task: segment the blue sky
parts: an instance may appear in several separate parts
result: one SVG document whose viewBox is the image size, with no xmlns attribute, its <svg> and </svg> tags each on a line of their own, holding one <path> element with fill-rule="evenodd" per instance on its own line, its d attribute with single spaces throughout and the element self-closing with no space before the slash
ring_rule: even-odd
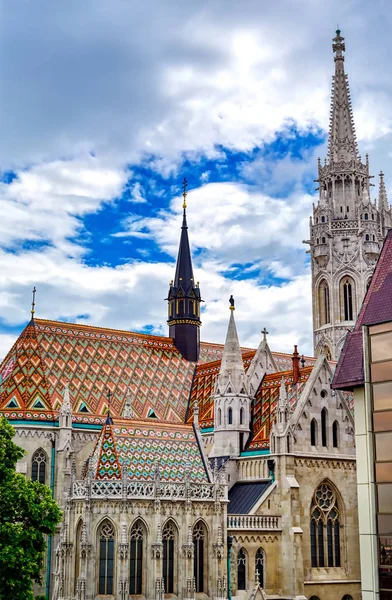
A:
<svg viewBox="0 0 392 600">
<path fill-rule="evenodd" d="M 331 41 L 338 20 L 346 39 L 346 69 L 349 75 L 360 153 L 369 152 L 372 174 L 384 169 L 388 189 L 392 181 L 391 156 L 392 111 L 389 69 L 391 15 L 387 2 L 379 1 L 372 8 L 360 1 L 322 3 L 318 0 L 278 1 L 272 5 L 258 2 L 151 0 L 137 6 L 119 0 L 78 3 L 42 0 L 30 4 L 9 3 L 3 14 L 3 34 L 0 38 L 1 73 L 2 141 L 0 148 L 0 283 L 0 356 L 5 353 L 28 320 L 32 286 L 37 286 L 37 316 L 161 334 L 167 334 L 165 296 L 173 274 L 181 220 L 181 182 L 185 176 L 189 181 L 188 218 L 195 270 L 204 298 L 202 340 L 223 342 L 228 319 L 228 296 L 235 295 L 237 322 L 242 345 L 257 346 L 263 326 L 268 328 L 271 348 L 289 352 L 296 343 L 302 352 L 312 354 L 311 289 L 308 255 L 302 241 L 308 237 L 309 218 L 316 195 L 317 156 L 325 157 L 333 60 Z"/>
</svg>

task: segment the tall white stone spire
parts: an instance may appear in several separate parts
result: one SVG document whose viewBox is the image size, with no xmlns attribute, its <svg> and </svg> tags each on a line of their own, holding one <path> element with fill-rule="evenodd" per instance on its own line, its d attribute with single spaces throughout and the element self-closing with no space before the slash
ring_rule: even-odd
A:
<svg viewBox="0 0 392 600">
<path fill-rule="evenodd" d="M 318 161 L 319 202 L 314 206 L 313 217 L 310 221 L 310 238 L 307 242 L 310 246 L 312 273 L 314 348 L 316 356 L 323 351 L 330 360 L 338 358 L 348 330 L 353 327 L 360 308 L 390 222 L 390 212 L 383 207 L 387 206 L 385 187 L 382 179 L 378 209 L 370 194 L 369 157 L 363 162 L 358 152 L 348 79 L 344 69 L 345 41 L 338 29 L 331 45 L 334 53 L 335 72 L 332 85 L 328 154 L 324 162 Z"/>
<path fill-rule="evenodd" d="M 328 163 L 336 163 L 340 161 L 346 161 L 346 162 L 359 160 L 359 156 L 357 144 L 349 89 L 348 78 L 344 70 L 344 56 L 345 46 L 344 39 L 341 35 L 340 30 L 336 30 L 336 36 L 333 40 L 333 50 L 335 54 L 335 74 L 333 78 L 331 101 L 328 158 Z"/>
<path fill-rule="evenodd" d="M 249 392 L 249 384 L 245 372 L 234 316 L 234 299 L 230 297 L 230 316 L 220 371 L 217 380 L 214 396 L 214 445 L 211 456 L 239 456 L 244 448 L 250 434 L 250 414 L 251 398 Z"/>
</svg>

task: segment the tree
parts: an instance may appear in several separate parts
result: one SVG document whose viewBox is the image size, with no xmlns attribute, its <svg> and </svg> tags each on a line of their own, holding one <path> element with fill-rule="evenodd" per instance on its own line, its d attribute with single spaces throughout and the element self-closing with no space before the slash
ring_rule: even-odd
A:
<svg viewBox="0 0 392 600">
<path fill-rule="evenodd" d="M 3 416 L 0 420 L 0 600 L 30 600 L 34 598 L 32 591 L 32 582 L 41 583 L 41 571 L 43 567 L 46 545 L 46 536 L 54 533 L 57 525 L 61 520 L 62 514 L 48 487 L 36 481 L 26 480 L 22 474 L 16 473 L 16 463 L 24 454 L 24 450 L 13 442 L 14 429 Z"/>
</svg>

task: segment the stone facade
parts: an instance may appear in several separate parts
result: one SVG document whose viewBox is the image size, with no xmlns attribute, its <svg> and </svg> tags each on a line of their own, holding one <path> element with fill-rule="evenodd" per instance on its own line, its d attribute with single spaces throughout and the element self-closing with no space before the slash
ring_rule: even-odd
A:
<svg viewBox="0 0 392 600">
<path fill-rule="evenodd" d="M 338 360 L 347 332 L 353 327 L 358 314 L 388 229 L 392 226 L 392 212 L 388 203 L 382 172 L 380 178 L 378 201 L 370 199 L 371 188 L 368 156 L 363 164 L 358 152 L 347 76 L 344 71 L 344 39 L 337 30 L 333 45 L 335 57 L 335 73 L 332 92 L 328 155 L 324 164 L 318 162 L 319 201 L 313 208 L 313 216 L 310 220 L 310 248 L 312 272 L 314 346 L 316 356 L 323 351 L 331 360 Z"/>
</svg>

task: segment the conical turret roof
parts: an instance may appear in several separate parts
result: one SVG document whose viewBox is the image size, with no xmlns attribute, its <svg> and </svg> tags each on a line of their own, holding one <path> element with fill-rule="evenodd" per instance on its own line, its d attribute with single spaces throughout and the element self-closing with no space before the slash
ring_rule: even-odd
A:
<svg viewBox="0 0 392 600">
<path fill-rule="evenodd" d="M 227 391 L 229 393 L 245 393 L 245 373 L 240 345 L 234 315 L 234 307 L 231 306 L 229 323 L 225 343 L 218 380 L 218 388 L 221 394 Z M 231 392 L 226 390 L 230 381 Z"/>
</svg>

